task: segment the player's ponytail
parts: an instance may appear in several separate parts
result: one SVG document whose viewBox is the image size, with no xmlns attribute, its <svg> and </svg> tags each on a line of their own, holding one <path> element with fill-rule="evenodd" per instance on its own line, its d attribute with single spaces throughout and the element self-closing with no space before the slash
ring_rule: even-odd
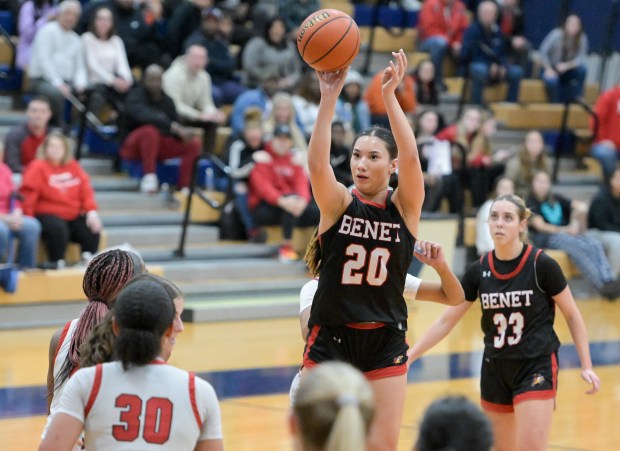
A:
<svg viewBox="0 0 620 451">
<path fill-rule="evenodd" d="M 317 449 L 329 451 L 365 450 L 369 427 L 374 415 L 374 402 L 372 390 L 362 374 L 348 364 L 340 362 L 328 362 L 319 365 L 303 375 L 293 408 L 293 414 L 298 425 L 299 433 L 304 449 Z"/>
<path fill-rule="evenodd" d="M 321 258 L 321 252 L 318 234 L 318 226 L 313 232 L 309 243 L 307 246 L 306 251 L 304 257 L 304 261 L 306 264 L 310 273 L 315 277 L 319 277 Z"/>
<path fill-rule="evenodd" d="M 143 366 L 158 357 L 161 351 L 161 343 L 163 335 L 171 325 L 174 317 L 174 309 L 173 298 L 157 279 L 146 273 L 130 281 L 121 291 L 118 296 L 115 307 L 114 319 L 119 329 L 119 333 L 114 346 L 114 352 L 116 356 L 122 363 L 125 370 L 133 366 Z"/>
</svg>

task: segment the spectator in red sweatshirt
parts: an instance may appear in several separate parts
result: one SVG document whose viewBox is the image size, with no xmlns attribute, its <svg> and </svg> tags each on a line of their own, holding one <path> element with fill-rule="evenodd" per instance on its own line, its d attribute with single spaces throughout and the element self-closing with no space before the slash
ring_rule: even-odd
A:
<svg viewBox="0 0 620 451">
<path fill-rule="evenodd" d="M 592 156 L 599 160 L 603 168 L 605 177 L 608 179 L 614 171 L 620 150 L 620 84 L 619 84 L 600 95 L 594 106 L 594 110 L 598 116 L 599 120 L 599 124 L 594 143 L 591 150 Z M 594 125 L 592 120 L 592 127 L 594 130 Z"/>
<path fill-rule="evenodd" d="M 450 55 L 458 60 L 462 44 L 463 34 L 468 25 L 469 21 L 465 4 L 459 0 L 425 0 L 419 16 L 418 26 L 420 38 L 419 50 L 430 53 L 431 59 L 435 66 L 435 85 L 438 89 L 442 89 L 443 85 L 442 72 L 443 60 L 446 55 Z"/>
<path fill-rule="evenodd" d="M 17 265 L 21 268 L 31 268 L 35 266 L 41 229 L 39 222 L 34 218 L 23 214 L 21 203 L 16 200 L 13 196 L 15 191 L 12 179 L 12 173 L 9 167 L 5 164 L 0 162 L 0 256 L 4 256 L 7 252 L 10 233 L 14 237 L 19 240 L 19 244 L 16 261 Z"/>
<path fill-rule="evenodd" d="M 283 241 L 278 254 L 280 261 L 287 262 L 296 260 L 300 258 L 291 246 L 292 229 L 297 226 L 305 227 L 319 224 L 319 209 L 311 198 L 309 182 L 301 161 L 296 161 L 297 157 L 292 152 L 291 128 L 287 125 L 278 125 L 274 130 L 272 140 L 265 145 L 265 152 L 255 158 L 256 164 L 249 176 L 249 196 L 248 205 L 258 226 L 281 224 L 282 228 Z"/>
<path fill-rule="evenodd" d="M 61 133 L 51 132 L 43 142 L 37 154 L 37 158 L 28 167 L 24 175 L 20 192 L 23 196 L 23 210 L 26 215 L 35 216 L 42 225 L 42 237 L 50 260 L 43 266 L 48 269 L 56 269 L 64 266 L 64 255 L 69 241 L 75 242 L 81 245 L 82 259 L 87 262 L 98 249 L 102 223 L 97 212 L 97 206 L 88 175 L 72 156 L 67 139 Z"/>
<path fill-rule="evenodd" d="M 49 124 L 52 116 L 52 112 L 49 100 L 41 96 L 36 96 L 29 103 L 26 110 L 26 121 L 13 127 L 7 134 L 5 138 L 5 150 L 4 161 L 14 174 L 21 174 L 26 166 L 35 159 L 37 149 L 50 131 Z"/>
</svg>

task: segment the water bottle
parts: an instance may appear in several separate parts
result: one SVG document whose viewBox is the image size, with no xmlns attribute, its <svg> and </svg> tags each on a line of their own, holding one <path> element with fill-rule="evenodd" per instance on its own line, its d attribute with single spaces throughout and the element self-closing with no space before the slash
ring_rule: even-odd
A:
<svg viewBox="0 0 620 451">
<path fill-rule="evenodd" d="M 208 166 L 205 170 L 205 187 L 208 192 L 214 191 L 214 172 L 212 167 Z"/>
</svg>

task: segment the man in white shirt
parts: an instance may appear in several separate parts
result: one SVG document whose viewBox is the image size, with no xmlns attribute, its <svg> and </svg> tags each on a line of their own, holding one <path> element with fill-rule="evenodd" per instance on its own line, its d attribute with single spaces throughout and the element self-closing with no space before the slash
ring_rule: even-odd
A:
<svg viewBox="0 0 620 451">
<path fill-rule="evenodd" d="M 81 4 L 76 0 L 65 0 L 60 4 L 58 18 L 42 27 L 36 35 L 32 47 L 31 62 L 29 68 L 30 85 L 33 92 L 49 98 L 56 123 L 61 126 L 65 127 L 64 110 L 64 101 L 74 91 L 80 93 L 87 85 L 87 77 L 82 45 L 80 38 L 73 30 L 81 14 Z"/>
</svg>

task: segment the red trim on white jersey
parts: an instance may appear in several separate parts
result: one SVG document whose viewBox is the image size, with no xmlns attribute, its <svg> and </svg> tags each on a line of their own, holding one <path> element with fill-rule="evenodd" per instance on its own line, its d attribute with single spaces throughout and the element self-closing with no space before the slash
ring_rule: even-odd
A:
<svg viewBox="0 0 620 451">
<path fill-rule="evenodd" d="M 202 428 L 202 423 L 199 412 L 196 400 L 195 385 L 195 375 L 193 372 L 189 372 L 189 392 L 190 400 L 195 419 L 196 419 L 197 425 L 200 431 Z"/>
<path fill-rule="evenodd" d="M 517 275 L 522 269 L 526 262 L 528 257 L 532 250 L 532 246 L 528 245 L 526 250 L 521 260 L 516 268 L 511 273 L 507 274 L 501 274 L 497 272 L 494 266 L 494 260 L 492 255 L 493 253 L 492 251 L 488 253 L 488 262 L 491 270 L 493 274 L 497 279 L 502 280 L 507 280 Z"/>
<path fill-rule="evenodd" d="M 383 203 L 380 203 L 364 199 L 358 190 L 354 188 L 352 192 L 362 203 L 380 208 L 384 209 L 386 208 L 388 193 L 389 190 L 386 191 L 386 195 L 384 200 Z"/>
<path fill-rule="evenodd" d="M 101 386 L 102 376 L 102 371 L 103 367 L 102 364 L 97 364 L 95 371 L 95 376 L 90 394 L 86 405 L 84 411 L 84 417 L 85 421 L 94 403 L 99 392 Z"/>
<path fill-rule="evenodd" d="M 52 362 L 56 363 L 55 362 L 61 347 L 64 341 L 65 340 L 71 325 L 72 321 L 68 321 L 63 328 L 56 348 Z"/>
</svg>

